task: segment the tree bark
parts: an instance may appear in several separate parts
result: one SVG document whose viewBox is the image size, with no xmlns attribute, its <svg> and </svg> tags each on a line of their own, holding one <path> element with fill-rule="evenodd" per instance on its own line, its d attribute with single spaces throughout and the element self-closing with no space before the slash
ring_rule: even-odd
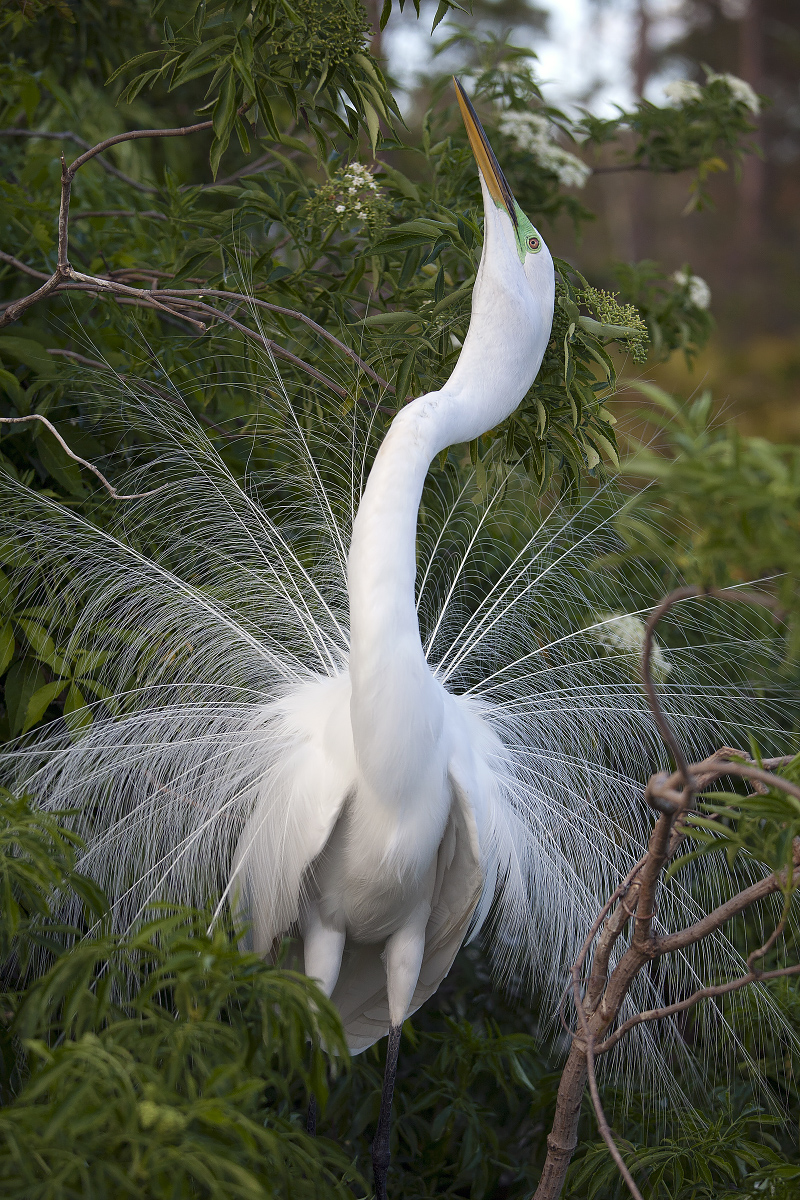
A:
<svg viewBox="0 0 800 1200">
<path fill-rule="evenodd" d="M 763 234 L 763 206 L 765 187 L 765 161 L 756 155 L 749 155 L 743 160 L 740 193 L 739 219 L 740 244 L 749 256 L 758 245 Z M 757 91 L 763 86 L 763 16 L 761 0 L 750 0 L 740 23 L 739 53 L 741 77 Z M 759 118 L 755 117 L 756 124 L 760 124 Z"/>
<path fill-rule="evenodd" d="M 586 1057 L 582 1042 L 574 1039 L 559 1085 L 556 1113 L 552 1129 L 547 1139 L 548 1152 L 542 1174 L 533 1200 L 555 1200 L 561 1193 L 569 1165 L 577 1145 L 577 1136 L 582 1102 L 587 1080 L 587 1070 Z"/>
</svg>

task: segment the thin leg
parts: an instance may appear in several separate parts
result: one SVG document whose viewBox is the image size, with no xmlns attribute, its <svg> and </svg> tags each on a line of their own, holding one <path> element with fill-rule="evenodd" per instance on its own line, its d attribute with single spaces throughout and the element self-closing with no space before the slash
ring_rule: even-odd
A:
<svg viewBox="0 0 800 1200">
<path fill-rule="evenodd" d="M 387 1174 L 391 1156 L 390 1149 L 391 1111 L 396 1077 L 402 1025 L 391 1025 L 389 1032 L 379 1119 L 372 1147 L 373 1173 L 377 1200 L 387 1200 Z"/>
<path fill-rule="evenodd" d="M 312 1094 L 309 1100 L 306 1126 L 308 1135 L 316 1137 L 317 1115 L 317 1106 L 316 1097 Z"/>
</svg>

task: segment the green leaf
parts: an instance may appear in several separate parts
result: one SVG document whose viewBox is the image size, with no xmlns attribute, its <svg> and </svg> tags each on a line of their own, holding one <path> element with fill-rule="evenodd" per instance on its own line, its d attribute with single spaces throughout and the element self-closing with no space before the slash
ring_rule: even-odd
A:
<svg viewBox="0 0 800 1200">
<path fill-rule="evenodd" d="M 51 378 L 57 374 L 57 367 L 52 357 L 48 355 L 46 350 L 40 343 L 29 338 L 0 333 L 0 358 L 10 358 L 29 367 L 45 378 Z"/>
<path fill-rule="evenodd" d="M 0 676 L 4 673 L 9 665 L 13 657 L 15 649 L 15 642 L 11 622 L 7 621 L 0 629 Z"/>
<path fill-rule="evenodd" d="M 63 714 L 69 729 L 73 731 L 84 728 L 92 723 L 92 714 L 81 691 L 72 683 L 65 699 Z"/>
<path fill-rule="evenodd" d="M 25 392 L 14 375 L 4 368 L 0 368 L 0 386 L 6 394 L 10 397 L 20 413 L 27 415 L 28 407 L 26 400 Z"/>
<path fill-rule="evenodd" d="M 55 648 L 53 640 L 46 629 L 31 619 L 19 618 L 18 622 L 37 657 L 47 665 L 52 667 L 55 654 Z"/>
<path fill-rule="evenodd" d="M 364 107 L 365 117 L 370 138 L 370 142 L 373 156 L 376 154 L 378 137 L 380 132 L 379 115 L 375 108 L 372 104 L 365 102 Z"/>
<path fill-rule="evenodd" d="M 229 70 L 224 81 L 212 115 L 213 128 L 215 136 L 210 153 L 210 162 L 213 178 L 216 179 L 220 160 L 228 145 L 233 127 L 236 114 L 236 78 L 233 70 Z"/>
<path fill-rule="evenodd" d="M 408 198 L 418 203 L 420 202 L 420 195 L 418 187 L 401 172 L 395 168 L 385 163 L 381 163 L 381 171 L 395 188 L 395 189 Z"/>
<path fill-rule="evenodd" d="M 9 719 L 10 734 L 16 737 L 22 730 L 25 721 L 30 699 L 36 691 L 47 683 L 46 676 L 42 667 L 34 659 L 26 658 L 13 663 L 5 679 L 5 701 Z"/>
<path fill-rule="evenodd" d="M 50 703 L 57 698 L 68 684 L 68 680 L 59 679 L 38 688 L 31 696 L 28 702 L 25 719 L 20 733 L 25 733 L 43 717 Z"/>
<path fill-rule="evenodd" d="M 402 404 L 408 392 L 410 384 L 417 351 L 415 346 L 404 358 L 398 370 L 395 382 L 396 393 L 395 398 L 398 405 Z"/>
</svg>

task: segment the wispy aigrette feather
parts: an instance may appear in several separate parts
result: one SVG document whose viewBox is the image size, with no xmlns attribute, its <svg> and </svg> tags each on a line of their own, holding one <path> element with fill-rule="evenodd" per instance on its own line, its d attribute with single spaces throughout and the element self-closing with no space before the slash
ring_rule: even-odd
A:
<svg viewBox="0 0 800 1200">
<path fill-rule="evenodd" d="M 293 930 L 310 845 L 325 843 L 319 811 L 293 775 L 293 762 L 320 705 L 334 708 L 347 703 L 348 611 L 345 569 L 352 521 L 375 442 L 368 417 L 355 409 L 325 433 L 293 412 L 287 397 L 271 403 L 262 423 L 280 465 L 269 478 L 237 480 L 187 410 L 134 395 L 128 384 L 117 398 L 160 448 L 146 470 L 147 488 L 172 480 L 163 492 L 125 506 L 115 527 L 99 528 L 54 501 L 2 479 L 4 535 L 17 533 L 23 520 L 33 559 L 31 585 L 44 567 L 51 585 L 61 582 L 80 611 L 71 644 L 107 657 L 97 670 L 110 698 L 96 705 L 93 723 L 76 736 L 59 722 L 13 747 L 5 769 L 47 806 L 80 808 L 77 824 L 89 847 L 81 865 L 107 887 L 119 924 L 135 923 L 152 901 L 168 898 L 197 902 L 236 896 L 275 934 Z M 494 904 L 492 948 L 500 974 L 560 992 L 575 945 L 604 898 L 639 855 L 649 823 L 641 801 L 641 783 L 663 756 L 629 653 L 606 634 L 623 618 L 611 611 L 606 581 L 591 563 L 617 545 L 611 524 L 616 505 L 609 487 L 579 508 L 538 513 L 520 474 L 491 473 L 487 496 L 479 496 L 474 478 L 439 469 L 429 476 L 418 529 L 418 599 L 423 643 L 436 675 L 469 711 L 494 773 L 488 840 L 500 877 L 486 886 L 474 923 L 477 927 Z M 760 726 L 758 704 L 718 681 L 701 678 L 690 647 L 670 651 L 663 688 L 672 717 L 693 753 L 732 737 L 718 719 L 723 704 L 738 730 Z M 675 885 L 662 910 L 697 911 L 693 897 Z M 686 608 L 696 645 L 706 614 Z M 685 960 L 682 970 L 703 975 L 706 965 Z M 713 952 L 736 957 L 720 938 Z"/>
</svg>

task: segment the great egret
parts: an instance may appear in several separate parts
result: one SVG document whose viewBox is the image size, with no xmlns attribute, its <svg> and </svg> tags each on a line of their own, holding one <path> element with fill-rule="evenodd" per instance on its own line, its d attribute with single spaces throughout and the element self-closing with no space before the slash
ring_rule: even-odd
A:
<svg viewBox="0 0 800 1200">
<path fill-rule="evenodd" d="M 493 950 L 502 968 L 518 955 L 546 984 L 559 986 L 576 931 L 639 852 L 641 819 L 635 779 L 659 752 L 657 738 L 630 666 L 635 650 L 613 631 L 637 618 L 608 612 L 601 579 L 581 567 L 610 540 L 609 514 L 589 505 L 563 518 L 556 510 L 537 524 L 521 483 L 508 475 L 483 504 L 426 476 L 434 455 L 496 426 L 515 409 L 537 374 L 550 334 L 554 300 L 553 262 L 544 241 L 516 204 L 470 103 L 459 86 L 458 98 L 478 165 L 485 210 L 484 245 L 473 295 L 471 325 L 457 364 L 443 389 L 410 402 L 395 418 L 360 494 L 369 433 L 352 413 L 351 442 L 334 435 L 320 457 L 284 395 L 286 508 L 260 504 L 257 485 L 242 487 L 192 420 L 118 380 L 113 397 L 138 406 L 136 419 L 164 449 L 147 470 L 167 480 L 159 496 L 130 504 L 116 529 L 97 526 L 9 479 L 0 480 L 8 531 L 24 523 L 32 556 L 46 565 L 51 596 L 64 563 L 64 593 L 79 610 L 64 661 L 86 649 L 105 684 L 105 706 L 78 737 L 56 724 L 6 755 L 18 777 L 45 805 L 76 808 L 88 848 L 81 866 L 102 880 L 121 919 L 134 922 L 154 896 L 201 901 L 216 890 L 248 918 L 254 947 L 268 955 L 285 932 L 301 937 L 305 966 L 336 1002 L 354 1052 L 389 1034 L 381 1112 L 373 1149 L 377 1193 L 385 1197 L 392 1091 L 403 1019 L 435 992 L 466 937 L 476 935 L 494 906 Z M 709 744 L 714 723 L 674 651 L 666 704 L 690 743 Z M 418 508 L 426 485 L 425 525 L 417 529 Z"/>
<path fill-rule="evenodd" d="M 479 169 L 484 202 L 484 247 L 473 291 L 471 323 L 453 374 L 440 390 L 415 399 L 397 415 L 376 456 L 353 527 L 348 563 L 350 670 L 334 682 L 317 680 L 292 699 L 295 719 L 305 734 L 304 752 L 293 761 L 289 790 L 305 797 L 310 818 L 295 852 L 299 875 L 290 880 L 292 909 L 298 905 L 304 873 L 316 864 L 299 909 L 306 970 L 338 1004 L 352 1047 L 359 1050 L 389 1032 L 380 1119 L 372 1151 L 377 1195 L 384 1198 L 389 1157 L 389 1119 L 402 1023 L 439 985 L 464 940 L 482 893 L 505 875 L 509 864 L 494 763 L 503 753 L 496 737 L 469 703 L 449 693 L 431 671 L 422 646 L 415 601 L 417 512 L 431 459 L 452 444 L 471 441 L 510 416 L 535 379 L 551 334 L 555 290 L 553 261 L 543 239 L 516 204 L 467 95 L 457 83 L 457 95 Z M 284 929 L 262 910 L 255 922 L 255 937 L 265 950 Z M 257 810 L 240 841 L 240 863 L 266 835 Z M 354 953 L 342 959 L 348 941 Z"/>
</svg>

